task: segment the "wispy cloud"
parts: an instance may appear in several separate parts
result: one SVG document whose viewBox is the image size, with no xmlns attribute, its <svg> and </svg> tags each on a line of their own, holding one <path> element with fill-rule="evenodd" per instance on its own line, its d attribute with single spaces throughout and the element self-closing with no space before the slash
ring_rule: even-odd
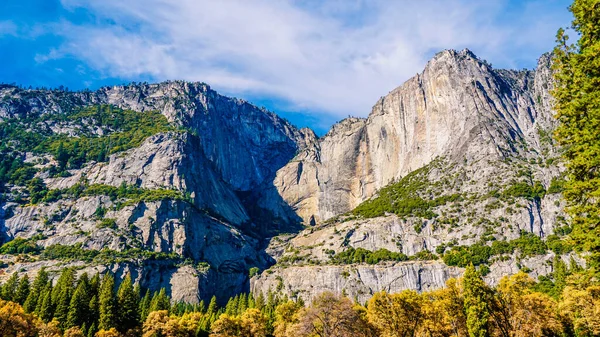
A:
<svg viewBox="0 0 600 337">
<path fill-rule="evenodd" d="M 169 0 L 63 0 L 63 5 L 72 10 L 84 8 L 95 16 L 97 22 L 82 24 L 62 22 L 54 30 L 66 41 L 50 57 L 73 56 L 110 76 L 125 78 L 148 77 L 158 80 L 181 79 L 206 82 L 224 93 L 276 97 L 288 103 L 291 109 L 326 112 L 332 116 L 366 115 L 376 100 L 420 70 L 431 55 L 440 49 L 469 47 L 482 57 L 502 66 L 518 67 L 527 59 L 534 61 L 541 53 L 550 49 L 555 30 L 569 21 L 565 1 L 502 1 L 437 0 L 413 1 L 313 1 L 227 0 L 221 1 Z M 561 10 L 548 10 L 548 2 Z"/>
<path fill-rule="evenodd" d="M 17 31 L 17 26 L 11 21 L 0 21 L 0 36 L 7 35 L 15 35 Z"/>
</svg>

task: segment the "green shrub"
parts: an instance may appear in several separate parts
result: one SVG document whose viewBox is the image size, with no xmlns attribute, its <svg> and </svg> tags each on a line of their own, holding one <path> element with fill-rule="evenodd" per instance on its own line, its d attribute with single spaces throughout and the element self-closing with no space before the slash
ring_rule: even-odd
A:
<svg viewBox="0 0 600 337">
<path fill-rule="evenodd" d="M 549 236 L 546 242 L 536 235 L 532 233 L 521 231 L 521 236 L 514 240 L 508 241 L 495 241 L 489 246 L 483 243 L 479 243 L 469 246 L 454 246 L 444 254 L 443 260 L 447 265 L 452 266 L 466 267 L 471 263 L 476 266 L 489 263 L 490 258 L 497 255 L 510 254 L 518 250 L 521 258 L 545 254 L 550 249 L 556 252 L 569 252 L 572 248 L 565 241 L 556 236 Z"/>
<path fill-rule="evenodd" d="M 258 274 L 260 271 L 261 270 L 257 267 L 251 267 L 249 270 L 249 278 L 251 278 Z"/>
<path fill-rule="evenodd" d="M 456 246 L 452 248 L 444 254 L 443 259 L 444 263 L 449 266 L 467 267 L 471 263 L 476 266 L 489 263 L 489 259 L 493 255 L 491 254 L 492 248 L 489 246 L 481 244 L 476 244 L 471 246 Z"/>
<path fill-rule="evenodd" d="M 461 194 L 456 194 L 434 197 L 436 198 L 426 199 L 419 194 L 425 194 L 431 185 L 427 177 L 429 170 L 437 164 L 437 160 L 432 163 L 410 173 L 404 177 L 398 182 L 390 184 L 379 191 L 377 197 L 363 202 L 352 211 L 352 215 L 368 218 L 382 216 L 386 213 L 392 213 L 401 217 L 410 216 L 414 216 L 429 219 L 436 217 L 438 215 L 431 211 L 431 208 L 462 199 Z"/>
<path fill-rule="evenodd" d="M 419 260 L 423 261 L 436 260 L 438 259 L 438 256 L 430 251 L 428 250 L 424 250 L 418 252 L 414 255 L 409 258 L 412 260 Z"/>
<path fill-rule="evenodd" d="M 405 261 L 409 259 L 404 253 L 392 252 L 384 248 L 379 249 L 376 251 L 370 251 L 363 248 L 355 248 L 351 247 L 331 257 L 332 262 L 338 264 L 346 264 L 361 263 L 376 264 L 382 261 Z"/>
<path fill-rule="evenodd" d="M 34 242 L 36 240 L 32 239 L 16 238 L 4 244 L 0 248 L 0 254 L 35 254 L 40 251 L 40 247 Z"/>
<path fill-rule="evenodd" d="M 507 189 L 503 191 L 502 196 L 506 198 L 524 198 L 530 200 L 539 200 L 545 196 L 546 191 L 541 182 L 535 181 L 533 186 L 526 182 L 513 182 Z"/>
<path fill-rule="evenodd" d="M 99 229 L 107 228 L 112 229 L 116 229 L 117 227 L 116 220 L 111 218 L 104 218 L 98 223 L 96 227 Z"/>
<path fill-rule="evenodd" d="M 564 179 L 560 178 L 552 178 L 550 185 L 547 192 L 549 194 L 555 194 L 562 193 L 564 189 L 564 186 L 566 182 Z"/>
</svg>

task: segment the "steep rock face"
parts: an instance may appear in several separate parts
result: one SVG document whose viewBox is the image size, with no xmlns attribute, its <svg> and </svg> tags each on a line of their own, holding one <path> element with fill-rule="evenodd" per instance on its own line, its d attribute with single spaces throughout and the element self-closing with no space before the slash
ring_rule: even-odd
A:
<svg viewBox="0 0 600 337">
<path fill-rule="evenodd" d="M 486 158 L 501 159 L 512 154 L 527 155 L 515 147 L 521 141 L 535 148 L 540 143 L 537 128 L 546 130 L 552 127 L 552 115 L 549 109 L 548 86 L 550 73 L 548 56 L 541 57 L 537 72 L 495 71 L 467 50 L 459 52 L 449 50 L 437 54 L 427 65 L 424 71 L 411 79 L 378 101 L 367 119 L 350 118 L 334 126 L 315 146 L 308 148 L 278 172 L 274 182 L 282 196 L 307 223 L 312 219 L 325 220 L 352 209 L 373 195 L 380 188 L 414 170 L 426 165 L 439 155 L 453 159 L 474 161 Z"/>
<path fill-rule="evenodd" d="M 1 203 L 1 212 L 8 215 L 2 224 L 4 234 L 10 238 L 23 238 L 42 237 L 35 241 L 40 246 L 48 249 L 55 245 L 80 245 L 83 249 L 100 251 L 106 249 L 123 254 L 115 256 L 109 251 L 104 258 L 90 259 L 80 263 L 68 262 L 83 257 L 65 256 L 66 260 L 53 262 L 42 259 L 37 262 L 20 261 L 6 270 L 0 277 L 7 276 L 11 271 L 24 269 L 33 273 L 41 266 L 53 266 L 55 271 L 72 264 L 83 265 L 94 270 L 105 271 L 111 269 L 119 270 L 130 264 L 135 277 L 139 276 L 143 286 L 154 290 L 171 282 L 175 288 L 167 287 L 174 298 L 208 300 L 217 291 L 221 299 L 247 290 L 248 268 L 256 266 L 264 268 L 270 264 L 270 258 L 261 252 L 259 242 L 254 238 L 247 236 L 238 228 L 206 214 L 187 202 L 165 200 L 139 203 L 115 209 L 115 204 L 105 195 L 72 200 L 68 199 L 45 205 L 22 207 L 9 203 Z M 193 298 L 188 296 L 191 290 L 170 279 L 179 275 L 181 270 L 185 270 L 186 280 L 199 285 Z M 94 214 L 98 207 L 108 209 L 103 219 L 114 219 L 115 227 L 101 227 L 102 220 Z M 160 257 L 156 260 L 150 256 L 139 255 L 141 251 L 172 254 L 167 257 Z M 197 264 L 201 262 L 210 265 L 208 273 Z M 9 258 L 1 257 L 2 261 L 11 262 Z M 118 274 L 123 277 L 128 269 Z"/>
<path fill-rule="evenodd" d="M 9 86 L 0 86 L 0 118 L 18 118 L 34 114 L 57 113 L 68 111 L 76 107 L 98 104 L 111 104 L 119 107 L 136 111 L 158 110 L 167 117 L 169 121 L 197 135 L 199 147 L 194 150 L 200 151 L 215 173 L 234 191 L 250 192 L 256 194 L 271 186 L 276 171 L 287 163 L 307 143 L 306 136 L 313 132 L 300 131 L 283 119 L 264 109 L 258 108 L 244 101 L 219 95 L 206 84 L 196 82 L 170 81 L 154 84 L 133 84 L 126 86 L 105 87 L 96 91 L 72 92 L 40 90 L 25 90 Z M 263 212 L 279 215 L 289 225 L 294 225 L 298 220 L 295 215 L 287 206 L 282 208 L 283 202 L 266 202 L 256 205 L 254 198 L 249 198 L 249 208 L 266 207 Z M 64 133 L 68 130 L 59 130 Z"/>
<path fill-rule="evenodd" d="M 548 133 L 554 128 L 549 97 L 550 57 L 543 56 L 536 71 L 495 70 L 468 51 L 439 53 L 421 73 L 377 102 L 368 118 L 349 118 L 336 125 L 320 140 L 310 129 L 298 130 L 271 113 L 240 100 L 220 96 L 203 83 L 170 82 L 112 87 L 93 92 L 31 91 L 0 85 L 0 120 L 40 113 L 55 113 L 90 104 L 110 104 L 138 111 L 158 110 L 181 130 L 150 136 L 140 147 L 111 155 L 107 163 L 92 162 L 78 170 L 70 170 L 71 177 L 50 178 L 46 171 L 38 174 L 50 188 L 69 188 L 81 181 L 118 187 L 123 183 L 150 190 L 167 189 L 186 194 L 186 199 L 136 201 L 123 205 L 102 194 L 31 205 L 0 200 L 0 230 L 3 240 L 38 237 L 40 247 L 80 244 L 83 249 L 109 249 L 122 252 L 138 249 L 148 252 L 176 254 L 181 259 L 147 259 L 75 261 L 67 260 L 14 261 L 1 278 L 18 269 L 32 274 L 43 265 L 58 271 L 62 266 L 73 265 L 92 271 L 114 271 L 119 277 L 129 272 L 144 286 L 153 289 L 166 285 L 175 300 L 197 301 L 216 294 L 223 298 L 250 289 L 257 291 L 278 290 L 307 300 L 325 290 L 345 292 L 364 301 L 375 291 L 426 290 L 441 287 L 448 278 L 458 276 L 462 269 L 446 266 L 440 261 L 410 261 L 377 265 L 332 265 L 331 256 L 349 248 L 386 249 L 413 257 L 421 252 L 443 250 L 450 245 L 468 245 L 487 240 L 514 240 L 526 231 L 545 238 L 564 222 L 563 205 L 558 194 L 508 196 L 514 181 L 539 182 L 546 190 L 562 171 Z M 374 196 L 382 188 L 414 171 L 422 187 L 417 196 L 429 200 L 455 194 L 460 196 L 431 206 L 432 218 L 406 214 L 372 217 L 341 215 Z M 514 254 L 503 261 L 492 261 L 487 281 L 493 284 L 504 274 L 516 272 L 521 265 L 533 269 L 533 275 L 548 273 L 551 256 L 523 259 Z M 291 231 L 301 219 L 310 227 L 296 235 L 271 238 L 265 254 L 263 240 L 266 232 Z M 279 264 L 248 282 L 249 267 L 268 268 L 276 260 Z M 51 131 L 71 135 L 76 128 L 51 124 Z M 37 163 L 55 159 L 28 154 L 27 161 Z M 115 220 L 107 227 L 102 224 L 102 217 Z M 107 211 L 98 217 L 98 209 Z"/>
<path fill-rule="evenodd" d="M 251 290 L 255 293 L 279 292 L 291 298 L 300 298 L 309 303 L 313 298 L 326 291 L 343 294 L 362 303 L 368 301 L 375 292 L 384 291 L 391 293 L 396 293 L 408 289 L 423 292 L 442 288 L 450 278 L 457 278 L 461 276 L 464 270 L 457 267 L 449 267 L 439 261 L 406 261 L 408 262 L 388 263 L 376 265 L 345 265 L 299 266 L 272 269 L 270 273 L 264 273 L 251 279 Z M 547 275 L 552 272 L 552 262 L 556 255 L 551 253 L 533 258 L 519 259 L 515 257 L 508 260 L 495 262 L 491 267 L 491 272 L 483 278 L 489 285 L 496 286 L 502 277 L 518 273 L 523 267 L 531 270 L 530 275 L 534 279 L 542 275 Z M 569 263 L 572 257 L 579 264 L 584 265 L 583 260 L 572 253 L 560 257 L 565 263 Z"/>
<path fill-rule="evenodd" d="M 234 224 L 239 225 L 250 220 L 241 202 L 229 185 L 224 182 L 204 155 L 198 137 L 185 133 L 170 132 L 149 137 L 140 147 L 112 155 L 107 163 L 97 163 L 86 167 L 80 170 L 73 170 L 71 176 L 66 178 L 47 178 L 47 183 L 50 188 L 68 188 L 85 178 L 91 184 L 102 184 L 114 186 L 118 186 L 122 184 L 133 185 L 143 188 L 152 189 L 166 188 L 188 193 L 198 208 L 212 210 Z"/>
<path fill-rule="evenodd" d="M 280 236 L 271 240 L 266 252 L 279 262 L 268 271 L 252 279 L 252 289 L 263 291 L 278 288 L 289 294 L 304 294 L 310 298 L 323 291 L 334 291 L 365 299 L 374 291 L 388 290 L 391 279 L 398 285 L 394 290 L 440 288 L 447 279 L 462 274 L 461 268 L 447 267 L 440 258 L 453 247 L 516 240 L 528 232 L 544 239 L 566 224 L 563 198 L 550 186 L 561 179 L 562 171 L 558 151 L 552 144 L 551 133 L 555 126 L 549 92 L 551 85 L 550 55 L 542 55 L 535 71 L 495 70 L 465 49 L 461 52 L 445 51 L 435 56 L 422 72 L 378 101 L 367 119 L 349 118 L 334 126 L 328 134 L 303 151 L 277 173 L 274 184 L 282 195 L 310 227 L 293 236 Z M 487 283 L 497 284 L 501 277 L 518 272 L 524 266 L 533 277 L 551 273 L 554 254 L 524 256 L 517 251 L 490 257 Z M 381 249 L 404 254 L 415 261 L 421 259 L 420 254 L 436 254 L 435 262 L 409 261 L 383 267 L 360 264 L 343 265 L 333 257 L 347 250 L 362 248 L 372 252 Z M 357 209 L 347 214 L 363 201 L 378 197 L 378 191 L 389 183 L 398 182 L 385 198 L 398 198 L 393 204 L 397 214 L 385 213 L 375 216 Z M 356 269 L 380 276 L 358 279 L 355 274 Z M 420 288 L 417 276 L 424 270 L 426 288 Z M 409 209 L 422 200 L 415 213 Z M 422 266 L 435 266 L 436 273 Z M 393 269 L 399 265 L 411 272 Z M 572 256 L 562 256 L 567 263 Z M 533 193 L 534 185 L 541 191 Z"/>
<path fill-rule="evenodd" d="M 104 88 L 89 97 L 89 101 L 107 103 L 138 111 L 159 110 L 171 121 L 193 130 L 200 137 L 202 148 L 207 158 L 212 162 L 223 179 L 237 190 L 251 190 L 272 176 L 277 169 L 289 161 L 295 154 L 302 137 L 301 133 L 286 121 L 274 114 L 254 106 L 244 101 L 219 95 L 205 84 L 175 81 L 156 84 Z"/>
<path fill-rule="evenodd" d="M 405 263 L 400 263 L 375 266 L 362 265 L 350 266 L 329 266 L 293 267 L 277 270 L 272 274 L 264 274 L 252 279 L 251 290 L 256 293 L 267 293 L 271 291 L 278 291 L 284 293 L 293 298 L 299 297 L 308 302 L 323 292 L 330 291 L 339 294 L 345 293 L 351 298 L 355 298 L 361 303 L 368 301 L 375 292 L 382 291 L 394 293 L 407 289 L 411 289 L 419 291 L 426 291 L 441 288 L 449 278 L 459 276 L 462 272 L 457 268 L 449 268 L 439 262 L 431 262 Z"/>
<path fill-rule="evenodd" d="M 143 200 L 123 204 L 104 195 L 81 196 L 75 199 L 68 197 L 35 205 L 19 204 L 4 199 L 0 200 L 0 227 L 2 243 L 16 238 L 35 239 L 43 249 L 56 245 L 79 245 L 84 249 L 99 250 L 104 249 L 127 253 L 136 250 L 173 254 L 159 264 L 166 275 L 153 274 L 152 258 L 139 257 L 139 262 L 111 262 L 115 258 L 87 260 L 81 264 L 100 270 L 121 269 L 130 264 L 144 287 L 153 288 L 167 284 L 174 298 L 203 298 L 207 300 L 216 292 L 222 299 L 248 289 L 248 268 L 255 266 L 265 268 L 271 264 L 271 258 L 262 252 L 257 233 L 279 229 L 248 211 L 256 208 L 255 200 L 240 200 L 241 193 L 259 193 L 254 190 L 268 187 L 276 170 L 287 162 L 305 142 L 304 134 L 276 115 L 240 100 L 220 96 L 203 83 L 176 82 L 142 84 L 104 88 L 94 92 L 73 92 L 38 90 L 25 90 L 9 86 L 0 86 L 0 119 L 25 118 L 39 114 L 56 114 L 84 106 L 99 104 L 109 104 L 138 111 L 159 110 L 175 125 L 181 127 L 180 131 L 157 134 L 148 138 L 139 147 L 111 155 L 107 162 L 91 162 L 79 169 L 70 169 L 68 177 L 51 178 L 43 169 L 55 163 L 53 156 L 27 154 L 26 159 L 41 170 L 38 174 L 50 189 L 68 189 L 81 182 L 119 187 L 123 184 L 152 191 L 160 189 L 178 191 L 186 200 Z M 284 226 L 298 222 L 285 203 L 270 200 L 260 205 L 265 208 L 261 213 L 276 214 L 287 222 L 276 226 Z M 48 127 L 51 132 L 71 135 L 77 126 L 55 123 L 49 117 Z M 19 268 L 33 272 L 42 264 L 61 266 L 65 261 L 55 262 L 43 260 L 19 263 Z M 207 263 L 211 267 L 205 272 L 195 263 Z M 197 284 L 191 289 L 185 289 L 181 282 Z"/>
</svg>

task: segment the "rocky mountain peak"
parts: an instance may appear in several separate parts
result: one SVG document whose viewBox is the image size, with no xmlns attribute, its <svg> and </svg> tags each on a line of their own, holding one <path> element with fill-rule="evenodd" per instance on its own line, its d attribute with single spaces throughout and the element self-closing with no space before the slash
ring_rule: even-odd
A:
<svg viewBox="0 0 600 337">
<path fill-rule="evenodd" d="M 274 269 L 253 279 L 252 290 L 265 292 L 274 287 L 286 292 L 305 291 L 308 297 L 324 290 L 348 290 L 363 300 L 374 290 L 428 289 L 441 286 L 448 277 L 461 274 L 456 264 L 446 265 L 432 252 L 442 255 L 452 247 L 518 239 L 524 233 L 543 238 L 553 233 L 563 219 L 562 203 L 550 187 L 562 172 L 549 134 L 554 127 L 551 108 L 551 55 L 542 55 L 535 70 L 497 70 L 468 50 L 444 50 L 434 56 L 422 71 L 377 101 L 367 118 L 349 117 L 337 123 L 321 138 L 308 128 L 298 129 L 275 114 L 243 100 L 222 96 L 202 82 L 168 81 L 154 84 L 138 83 L 80 92 L 0 86 L 0 122 L 31 133 L 39 131 L 49 138 L 60 134 L 67 143 L 77 137 L 113 147 L 111 135 L 119 132 L 119 125 L 108 124 L 113 108 L 137 121 L 148 115 L 168 121 L 134 145 L 76 162 L 62 158 L 62 171 L 55 173 L 59 155 L 73 157 L 74 145 L 60 151 L 55 143 L 43 151 L 32 146 L 17 154 L 49 196 L 33 202 L 31 181 L 8 183 L 8 197 L 0 200 L 0 230 L 4 241 L 20 238 L 28 243 L 35 241 L 41 253 L 31 261 L 19 261 L 9 256 L 12 268 L 32 273 L 43 265 L 57 270 L 62 265 L 131 275 L 148 287 L 168 286 L 175 300 L 197 301 L 216 292 L 225 296 L 249 290 L 249 268 Z M 358 248 L 373 251 L 383 248 L 409 260 L 348 270 L 347 266 L 330 266 L 335 255 Z M 516 259 L 512 256 L 495 265 L 487 281 L 495 282 L 502 270 L 518 270 Z M 96 256 L 85 261 L 64 259 L 56 250 L 76 256 Z M 525 262 L 542 273 L 544 263 Z M 133 254 L 127 262 L 115 258 Z M 291 234 L 271 239 L 283 231 Z M 74 112 L 84 109 L 83 118 Z"/>
</svg>

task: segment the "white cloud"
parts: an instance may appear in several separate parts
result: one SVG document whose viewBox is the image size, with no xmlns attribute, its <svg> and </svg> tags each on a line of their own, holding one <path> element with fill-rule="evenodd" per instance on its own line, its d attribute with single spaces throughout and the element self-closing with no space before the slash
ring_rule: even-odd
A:
<svg viewBox="0 0 600 337">
<path fill-rule="evenodd" d="M 13 22 L 9 21 L 0 21 L 0 36 L 7 35 L 15 35 L 17 31 L 17 27 Z"/>
<path fill-rule="evenodd" d="M 98 24 L 79 25 L 64 23 L 57 25 L 57 32 L 67 40 L 59 52 L 79 58 L 107 75 L 134 79 L 138 76 L 149 76 L 157 80 L 178 79 L 207 82 L 222 93 L 280 98 L 289 103 L 292 109 L 322 111 L 334 116 L 367 115 L 377 99 L 419 71 L 433 52 L 447 48 L 461 49 L 467 47 L 495 64 L 517 66 L 526 58 L 534 59 L 550 48 L 554 32 L 569 15 L 553 12 L 545 13 L 539 9 L 545 1 L 530 1 L 509 17 L 501 17 L 510 2 L 501 0 L 485 2 L 464 0 L 387 1 L 315 1 L 225 0 L 219 1 L 169 0 L 62 0 L 66 8 L 85 7 L 97 16 Z"/>
</svg>

